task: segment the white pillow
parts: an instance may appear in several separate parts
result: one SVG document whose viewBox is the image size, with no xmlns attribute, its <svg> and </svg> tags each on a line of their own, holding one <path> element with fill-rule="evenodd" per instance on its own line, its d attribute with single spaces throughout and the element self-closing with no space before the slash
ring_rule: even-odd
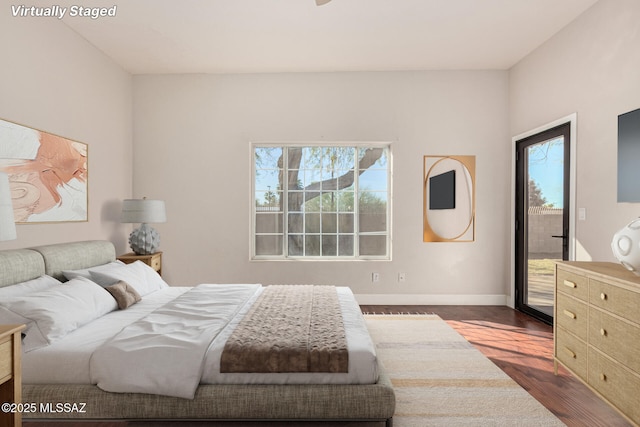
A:
<svg viewBox="0 0 640 427">
<path fill-rule="evenodd" d="M 135 261 L 134 263 L 128 264 L 119 269 L 115 269 L 109 272 L 92 271 L 91 274 L 93 280 L 102 286 L 109 286 L 123 280 L 136 290 L 141 297 L 142 297 L 158 290 L 169 286 L 154 269 L 141 261 Z"/>
<path fill-rule="evenodd" d="M 0 302 L 0 306 L 35 323 L 31 329 L 37 329 L 45 340 L 44 344 L 50 344 L 62 338 L 69 333 L 97 318 L 117 309 L 117 302 L 105 289 L 88 279 L 80 277 L 71 280 L 63 285 L 36 292 L 20 297 L 12 297 Z M 26 351 L 34 350 L 31 345 Z M 30 337 L 28 331 L 25 340 Z M 34 331 L 30 332 L 35 335 Z"/>
<path fill-rule="evenodd" d="M 62 274 L 69 280 L 79 277 L 83 277 L 91 279 L 91 271 L 109 272 L 110 271 L 121 267 L 125 265 L 122 261 L 118 260 L 105 264 L 84 269 L 72 270 L 63 270 Z"/>
<path fill-rule="evenodd" d="M 20 315 L 12 311 L 5 307 L 0 306 L 0 324 L 25 324 L 26 328 L 22 332 L 24 338 L 22 340 L 22 348 L 24 352 L 26 352 L 46 346 L 48 344 L 46 340 L 42 335 L 35 322 Z"/>
<path fill-rule="evenodd" d="M 0 301 L 10 297 L 19 297 L 37 291 L 46 289 L 61 284 L 59 280 L 47 275 L 43 275 L 35 279 L 4 287 L 0 287 Z"/>
<path fill-rule="evenodd" d="M 47 342 L 42 335 L 33 320 L 24 317 L 0 305 L 0 324 L 25 324 L 26 328 L 22 332 L 24 338 L 22 341 L 22 347 L 25 352 L 47 345 Z M 61 284 L 59 280 L 47 275 L 43 275 L 35 279 L 0 288 L 0 301 L 13 297 L 20 297 L 42 290 L 48 289 Z"/>
</svg>

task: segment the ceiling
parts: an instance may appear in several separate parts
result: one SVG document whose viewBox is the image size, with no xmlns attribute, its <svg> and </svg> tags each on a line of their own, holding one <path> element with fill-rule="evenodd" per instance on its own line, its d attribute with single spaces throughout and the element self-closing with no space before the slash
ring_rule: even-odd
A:
<svg viewBox="0 0 640 427">
<path fill-rule="evenodd" d="M 116 16 L 96 19 L 66 16 L 62 21 L 132 74 L 177 73 L 230 73 L 368 71 L 458 69 L 508 69 L 594 4 L 598 0 L 335 0 L 317 7 L 314 0 L 125 0 L 101 0 L 90 2 L 110 7 L 117 5 Z M 77 0 L 62 0 L 55 3 L 62 6 L 78 5 Z M 51 6 L 50 2 L 35 0 L 37 6 Z"/>
</svg>

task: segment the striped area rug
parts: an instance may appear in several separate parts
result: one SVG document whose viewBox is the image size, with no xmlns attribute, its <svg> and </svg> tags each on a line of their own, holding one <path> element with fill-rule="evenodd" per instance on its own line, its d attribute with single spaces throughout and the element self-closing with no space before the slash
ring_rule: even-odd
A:
<svg viewBox="0 0 640 427">
<path fill-rule="evenodd" d="M 392 381 L 397 403 L 393 427 L 437 426 L 563 426 L 564 424 L 453 329 L 437 315 L 365 315 L 367 325 L 376 344 L 379 357 Z"/>
</svg>

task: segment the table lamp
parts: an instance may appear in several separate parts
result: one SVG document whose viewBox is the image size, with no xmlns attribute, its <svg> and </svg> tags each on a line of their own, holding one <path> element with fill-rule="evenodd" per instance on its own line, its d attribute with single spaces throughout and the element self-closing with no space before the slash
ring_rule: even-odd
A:
<svg viewBox="0 0 640 427">
<path fill-rule="evenodd" d="M 131 248 L 136 254 L 141 255 L 151 254 L 156 252 L 160 243 L 159 233 L 155 229 L 148 225 L 150 223 L 162 223 L 166 222 L 165 202 L 161 200 L 150 200 L 145 198 L 141 199 L 124 199 L 123 204 L 121 223 L 141 223 L 140 227 L 132 231 L 129 238 L 129 243 Z"/>
</svg>

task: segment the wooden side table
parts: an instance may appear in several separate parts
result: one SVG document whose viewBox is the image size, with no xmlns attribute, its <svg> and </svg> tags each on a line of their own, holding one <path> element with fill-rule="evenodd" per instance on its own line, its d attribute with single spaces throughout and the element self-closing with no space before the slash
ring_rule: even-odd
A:
<svg viewBox="0 0 640 427">
<path fill-rule="evenodd" d="M 117 259 L 127 264 L 129 264 L 139 260 L 150 266 L 161 275 L 162 263 L 162 251 L 160 251 L 155 253 L 146 255 L 138 255 L 132 252 L 117 257 Z"/>
<path fill-rule="evenodd" d="M 0 325 L 0 403 L 17 404 L 21 403 L 21 338 L 21 332 L 25 327 L 25 325 Z M 20 412 L 16 410 L 15 412 L 8 412 L 0 411 L 0 426 L 6 426 L 10 427 L 21 426 L 22 417 Z"/>
</svg>

